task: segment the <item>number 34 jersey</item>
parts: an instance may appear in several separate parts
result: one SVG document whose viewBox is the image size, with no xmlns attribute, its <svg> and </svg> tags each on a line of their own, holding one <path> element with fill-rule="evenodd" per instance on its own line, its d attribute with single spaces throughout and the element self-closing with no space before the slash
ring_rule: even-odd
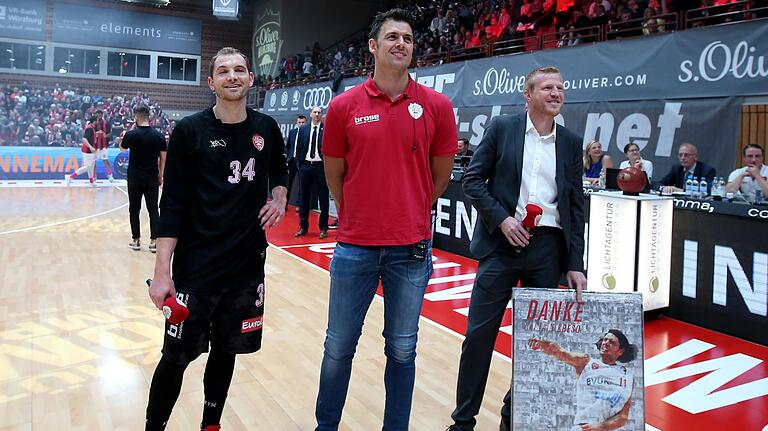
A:
<svg viewBox="0 0 768 431">
<path fill-rule="evenodd" d="M 261 254 L 267 245 L 264 230 L 260 228 L 259 212 L 267 202 L 269 188 L 286 185 L 287 179 L 283 140 L 278 126 L 273 118 L 248 108 L 246 121 L 234 124 L 221 123 L 211 108 L 182 119 L 174 129 L 169 142 L 160 207 L 160 220 L 159 237 L 179 238 L 173 256 L 173 279 L 191 291 L 202 292 L 214 290 L 223 283 L 252 279 L 258 271 Z"/>
</svg>

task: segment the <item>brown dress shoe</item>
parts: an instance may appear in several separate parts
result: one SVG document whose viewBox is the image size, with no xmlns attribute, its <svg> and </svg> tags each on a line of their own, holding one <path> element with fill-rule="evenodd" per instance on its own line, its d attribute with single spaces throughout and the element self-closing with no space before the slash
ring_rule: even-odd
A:
<svg viewBox="0 0 768 431">
<path fill-rule="evenodd" d="M 328 237 L 328 233 L 327 230 L 321 230 L 319 236 L 320 239 L 324 239 Z"/>
<path fill-rule="evenodd" d="M 294 235 L 294 237 L 298 237 L 307 235 L 307 230 L 302 228 L 300 228 Z"/>
</svg>

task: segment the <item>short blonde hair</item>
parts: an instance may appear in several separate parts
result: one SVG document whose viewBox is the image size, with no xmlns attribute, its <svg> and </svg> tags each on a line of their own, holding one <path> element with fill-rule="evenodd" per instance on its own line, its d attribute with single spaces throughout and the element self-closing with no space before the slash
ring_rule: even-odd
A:
<svg viewBox="0 0 768 431">
<path fill-rule="evenodd" d="M 527 74 L 524 85 L 524 90 L 528 91 L 532 90 L 533 86 L 533 80 L 536 75 L 541 74 L 558 74 L 562 75 L 558 67 L 552 66 L 543 66 L 533 70 Z"/>
</svg>

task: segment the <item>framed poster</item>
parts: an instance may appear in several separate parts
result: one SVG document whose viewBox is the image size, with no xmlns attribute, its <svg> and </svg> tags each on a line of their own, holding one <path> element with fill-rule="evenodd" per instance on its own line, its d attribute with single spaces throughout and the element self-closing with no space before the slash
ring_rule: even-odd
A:
<svg viewBox="0 0 768 431">
<path fill-rule="evenodd" d="M 620 293 L 583 292 L 584 303 L 576 303 L 574 291 L 555 289 L 522 288 L 513 290 L 513 334 L 512 429 L 519 430 L 581 431 L 585 429 L 640 431 L 645 430 L 643 366 L 643 314 L 642 295 L 636 292 Z"/>
</svg>

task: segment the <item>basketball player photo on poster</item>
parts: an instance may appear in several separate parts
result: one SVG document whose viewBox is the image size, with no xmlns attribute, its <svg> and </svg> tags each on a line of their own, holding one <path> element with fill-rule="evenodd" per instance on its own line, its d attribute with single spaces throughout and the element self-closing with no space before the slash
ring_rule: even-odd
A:
<svg viewBox="0 0 768 431">
<path fill-rule="evenodd" d="M 584 303 L 576 303 L 574 293 L 566 290 L 513 288 L 513 334 L 512 429 L 565 431 L 602 430 L 645 431 L 643 365 L 643 320 L 642 295 L 638 293 L 607 293 L 583 292 Z"/>
</svg>

